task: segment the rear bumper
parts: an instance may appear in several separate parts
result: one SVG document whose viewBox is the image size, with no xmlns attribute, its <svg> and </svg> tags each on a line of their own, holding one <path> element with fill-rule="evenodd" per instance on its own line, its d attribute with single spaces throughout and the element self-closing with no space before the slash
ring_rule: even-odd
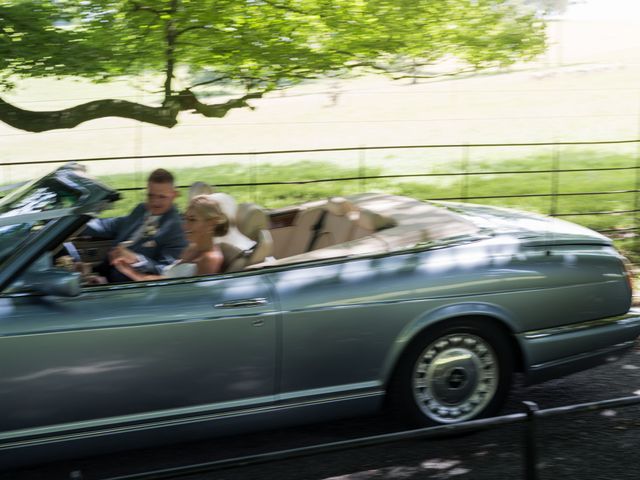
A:
<svg viewBox="0 0 640 480">
<path fill-rule="evenodd" d="M 628 350 L 633 347 L 640 333 L 640 310 L 635 308 L 623 315 L 547 329 L 527 332 L 516 335 L 524 356 L 525 378 L 527 383 L 536 383 L 563 376 L 601 364 L 617 360 Z"/>
</svg>

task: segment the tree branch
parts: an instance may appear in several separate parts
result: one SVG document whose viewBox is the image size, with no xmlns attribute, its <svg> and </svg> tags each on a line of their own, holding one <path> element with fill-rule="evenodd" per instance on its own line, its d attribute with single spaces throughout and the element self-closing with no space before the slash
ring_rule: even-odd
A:
<svg viewBox="0 0 640 480">
<path fill-rule="evenodd" d="M 232 109 L 247 107 L 253 109 L 255 108 L 247 103 L 248 100 L 260 98 L 266 94 L 268 90 L 257 92 L 249 93 L 239 98 L 233 99 L 221 104 L 211 105 L 201 103 L 193 93 L 187 89 L 179 93 L 179 99 L 182 110 L 192 110 L 208 118 L 222 118 Z"/>
<path fill-rule="evenodd" d="M 190 90 L 194 88 L 206 85 L 217 83 L 221 81 L 230 79 L 230 77 L 225 75 L 224 75 L 214 79 L 200 82 L 190 86 L 188 90 Z"/>
<path fill-rule="evenodd" d="M 42 132 L 57 129 L 70 129 L 88 121 L 106 117 L 120 117 L 169 128 L 177 124 L 177 116 L 182 111 L 193 111 L 209 118 L 222 118 L 232 109 L 248 107 L 255 108 L 247 103 L 248 100 L 260 98 L 270 90 L 266 89 L 264 91 L 249 93 L 241 97 L 219 104 L 210 105 L 200 102 L 191 90 L 186 90 L 165 100 L 161 107 L 153 107 L 123 100 L 107 99 L 94 101 L 57 111 L 36 111 L 24 110 L 9 103 L 0 98 L 0 121 L 18 129 L 31 132 Z"/>
<path fill-rule="evenodd" d="M 160 107 L 152 107 L 127 101 L 110 99 L 94 101 L 58 111 L 28 111 L 12 105 L 0 98 L 0 120 L 15 128 L 32 132 L 41 132 L 56 129 L 66 129 L 73 128 L 84 122 L 105 117 L 120 117 L 171 128 L 177 124 L 177 115 L 181 107 L 176 102 Z"/>
<path fill-rule="evenodd" d="M 185 33 L 195 30 L 204 29 L 206 29 L 204 30 L 211 28 L 204 25 L 194 25 L 187 27 L 177 31 L 175 35 L 176 39 Z"/>
<path fill-rule="evenodd" d="M 450 72 L 446 72 L 429 74 L 411 74 L 395 75 L 391 72 L 390 72 L 393 76 L 393 80 L 410 79 L 431 79 L 443 77 L 452 77 L 469 73 L 477 73 L 479 69 L 472 67 L 466 69 L 462 68 L 458 70 Z"/>
</svg>

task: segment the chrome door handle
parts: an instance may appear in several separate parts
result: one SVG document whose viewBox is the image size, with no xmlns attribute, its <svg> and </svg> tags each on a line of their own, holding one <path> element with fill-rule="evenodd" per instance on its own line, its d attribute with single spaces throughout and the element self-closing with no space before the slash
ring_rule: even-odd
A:
<svg viewBox="0 0 640 480">
<path fill-rule="evenodd" d="M 245 299 L 233 300 L 213 305 L 216 308 L 247 308 L 260 306 L 264 305 L 268 303 L 266 298 L 253 298 L 249 299 Z"/>
</svg>

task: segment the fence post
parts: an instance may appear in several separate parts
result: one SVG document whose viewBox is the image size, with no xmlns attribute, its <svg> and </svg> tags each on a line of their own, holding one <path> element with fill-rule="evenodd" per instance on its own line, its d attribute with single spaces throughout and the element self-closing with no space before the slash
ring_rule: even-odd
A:
<svg viewBox="0 0 640 480">
<path fill-rule="evenodd" d="M 360 186 L 359 186 L 361 194 L 362 193 L 366 192 L 366 179 L 364 178 L 366 171 L 366 150 L 361 146 L 359 150 L 358 149 L 359 154 L 358 161 L 358 173 Z"/>
<path fill-rule="evenodd" d="M 252 199 L 253 203 L 258 203 L 256 181 L 257 183 L 257 172 L 256 157 L 255 153 L 251 152 L 249 157 L 250 171 L 250 195 Z"/>
<path fill-rule="evenodd" d="M 536 439 L 536 415 L 539 409 L 538 405 L 534 402 L 528 401 L 524 401 L 523 403 L 526 409 L 527 419 L 525 426 L 525 437 L 524 441 L 525 445 L 525 480 L 538 480 L 538 474 L 537 469 L 538 459 Z"/>
<path fill-rule="evenodd" d="M 11 184 L 11 165 L 3 167 L 3 180 L 6 186 Z"/>
<path fill-rule="evenodd" d="M 142 202 L 146 200 L 144 197 L 144 190 L 145 184 L 142 166 L 143 163 L 141 158 L 143 141 L 142 137 L 143 133 L 142 126 L 142 122 L 138 122 L 134 129 L 133 151 L 135 160 L 134 173 L 134 186 L 138 185 L 142 188 L 136 192 L 138 202 Z M 143 103 L 144 100 L 139 93 L 137 99 L 138 103 Z"/>
<path fill-rule="evenodd" d="M 560 156 L 558 146 L 555 142 L 553 147 L 552 162 L 551 189 L 550 215 L 553 216 L 557 213 L 557 197 L 559 189 L 559 172 L 558 172 L 560 161 Z"/>
<path fill-rule="evenodd" d="M 637 252 L 640 248 L 640 127 L 639 130 L 639 137 L 636 147 L 635 174 L 634 202 L 633 225 L 634 229 L 635 249 Z M 640 119 L 639 121 L 639 128 L 640 126 Z"/>
<path fill-rule="evenodd" d="M 469 184 L 469 152 L 470 148 L 468 144 L 464 144 L 463 148 L 461 162 L 461 172 L 464 174 L 461 186 L 461 199 L 466 202 L 468 198 Z"/>
<path fill-rule="evenodd" d="M 638 92 L 638 130 L 636 146 L 635 178 L 634 207 L 634 221 L 633 223 L 635 235 L 635 249 L 637 252 L 640 248 L 640 236 L 639 232 L 640 228 L 640 89 Z"/>
<path fill-rule="evenodd" d="M 144 182 L 142 170 L 142 161 L 140 157 L 136 157 L 135 161 L 134 172 L 134 186 L 139 186 L 140 188 L 136 193 L 137 198 L 138 202 L 144 201 L 143 197 L 141 192 L 143 192 L 145 183 Z"/>
</svg>

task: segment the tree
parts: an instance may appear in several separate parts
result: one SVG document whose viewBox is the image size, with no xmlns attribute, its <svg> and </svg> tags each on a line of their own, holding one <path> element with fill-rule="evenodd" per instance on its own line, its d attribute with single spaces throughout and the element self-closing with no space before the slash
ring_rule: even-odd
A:
<svg viewBox="0 0 640 480">
<path fill-rule="evenodd" d="M 94 101 L 63 110 L 46 112 L 24 110 L 0 98 L 0 120 L 16 128 L 34 132 L 73 127 L 85 121 L 108 116 L 117 116 L 168 127 L 175 126 L 180 111 L 191 111 L 209 117 L 223 117 L 230 110 L 249 106 L 248 102 L 278 88 L 329 75 L 337 76 L 352 73 L 381 72 L 400 78 L 407 76 L 429 76 L 423 70 L 444 59 L 455 58 L 461 69 L 473 70 L 510 64 L 540 54 L 545 48 L 544 24 L 518 2 L 507 0 L 0 0 L 0 92 L 11 90 L 20 79 L 47 77 L 81 77 L 96 82 L 106 82 L 120 77 L 137 78 L 143 74 L 157 79 L 161 100 L 156 106 L 111 99 Z M 231 100 L 216 105 L 202 102 L 203 88 L 217 83 L 237 93 Z"/>
</svg>

